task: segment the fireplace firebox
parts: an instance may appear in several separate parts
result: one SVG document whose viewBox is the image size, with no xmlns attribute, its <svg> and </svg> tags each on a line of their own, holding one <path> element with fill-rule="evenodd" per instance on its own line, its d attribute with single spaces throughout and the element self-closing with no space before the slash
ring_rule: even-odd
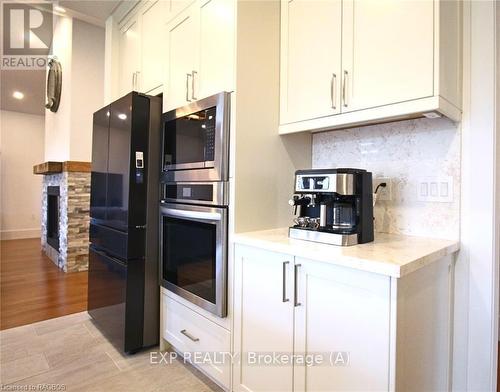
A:
<svg viewBox="0 0 500 392">
<path fill-rule="evenodd" d="M 60 190 L 59 186 L 48 186 L 47 189 L 47 243 L 53 248 L 58 251 L 59 249 L 59 208 Z"/>
</svg>

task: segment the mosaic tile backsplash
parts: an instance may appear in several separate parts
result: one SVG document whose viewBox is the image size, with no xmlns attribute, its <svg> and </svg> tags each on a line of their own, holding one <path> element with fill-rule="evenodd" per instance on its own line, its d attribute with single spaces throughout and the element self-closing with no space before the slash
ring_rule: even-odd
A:
<svg viewBox="0 0 500 392">
<path fill-rule="evenodd" d="M 313 134 L 312 168 L 350 167 L 366 169 L 373 173 L 373 177 L 390 177 L 392 184 L 392 201 L 378 200 L 375 209 L 375 231 L 380 232 L 424 236 L 451 239 L 459 239 L 460 182 L 460 125 L 445 118 L 437 119 L 419 119 Z M 448 203 L 418 201 L 418 178 L 433 176 L 442 177 L 450 175 L 453 179 L 453 201 Z"/>
</svg>

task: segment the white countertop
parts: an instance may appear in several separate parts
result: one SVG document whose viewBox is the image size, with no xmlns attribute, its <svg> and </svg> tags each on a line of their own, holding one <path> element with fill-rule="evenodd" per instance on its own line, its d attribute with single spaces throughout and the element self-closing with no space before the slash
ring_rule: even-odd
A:
<svg viewBox="0 0 500 392">
<path fill-rule="evenodd" d="M 288 238 L 288 227 L 279 229 L 267 230 L 236 234 L 232 239 L 236 243 L 261 248 L 267 250 L 330 263 L 398 278 L 408 274 L 447 255 L 453 254 L 459 250 L 459 245 L 458 241 L 412 236 L 376 233 L 374 242 L 346 247 L 323 244 L 307 241 Z"/>
</svg>

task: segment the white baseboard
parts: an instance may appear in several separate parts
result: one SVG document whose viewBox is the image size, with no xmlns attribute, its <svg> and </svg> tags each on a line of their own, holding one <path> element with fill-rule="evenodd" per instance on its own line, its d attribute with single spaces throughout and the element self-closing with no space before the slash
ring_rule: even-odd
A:
<svg viewBox="0 0 500 392">
<path fill-rule="evenodd" d="M 30 238 L 40 238 L 41 236 L 41 230 L 42 229 L 39 228 L 35 229 L 31 229 L 9 230 L 4 230 L 0 231 L 0 239 L 3 240 L 25 239 Z"/>
</svg>

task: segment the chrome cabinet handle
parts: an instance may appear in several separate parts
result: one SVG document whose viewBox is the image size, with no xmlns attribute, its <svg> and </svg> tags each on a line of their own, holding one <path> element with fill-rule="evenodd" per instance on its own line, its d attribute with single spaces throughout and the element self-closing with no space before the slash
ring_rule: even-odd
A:
<svg viewBox="0 0 500 392">
<path fill-rule="evenodd" d="M 200 339 L 193 336 L 186 331 L 186 329 L 184 329 L 179 332 L 194 342 L 198 342 Z"/>
<path fill-rule="evenodd" d="M 334 73 L 332 74 L 331 85 L 331 95 L 332 109 L 336 110 L 336 87 L 337 89 L 336 74 Z"/>
<path fill-rule="evenodd" d="M 286 298 L 286 272 L 287 266 L 289 263 L 289 261 L 284 261 L 282 267 L 282 302 L 288 302 L 289 300 L 290 299 Z"/>
<path fill-rule="evenodd" d="M 135 84 L 135 89 L 137 90 L 140 88 L 138 87 L 139 79 L 140 71 L 136 71 Z"/>
<path fill-rule="evenodd" d="M 301 267 L 301 264 L 295 264 L 294 269 L 294 307 L 301 306 L 301 304 L 302 303 L 298 302 L 298 268 Z"/>
<path fill-rule="evenodd" d="M 347 98 L 347 91 L 346 93 L 348 78 L 348 71 L 346 70 L 344 70 L 343 85 L 342 96 L 343 94 L 343 103 L 344 107 L 348 107 Z"/>
<path fill-rule="evenodd" d="M 135 83 L 136 77 L 136 73 L 135 71 L 132 75 L 132 90 L 135 90 L 135 86 L 136 82 Z"/>
<path fill-rule="evenodd" d="M 191 102 L 191 100 L 189 98 L 189 78 L 193 76 L 189 73 L 187 73 L 186 76 L 186 101 Z"/>
<path fill-rule="evenodd" d="M 197 75 L 197 71 L 193 70 L 192 73 L 191 93 L 191 98 L 194 100 L 198 99 L 195 96 L 195 76 Z"/>
</svg>

